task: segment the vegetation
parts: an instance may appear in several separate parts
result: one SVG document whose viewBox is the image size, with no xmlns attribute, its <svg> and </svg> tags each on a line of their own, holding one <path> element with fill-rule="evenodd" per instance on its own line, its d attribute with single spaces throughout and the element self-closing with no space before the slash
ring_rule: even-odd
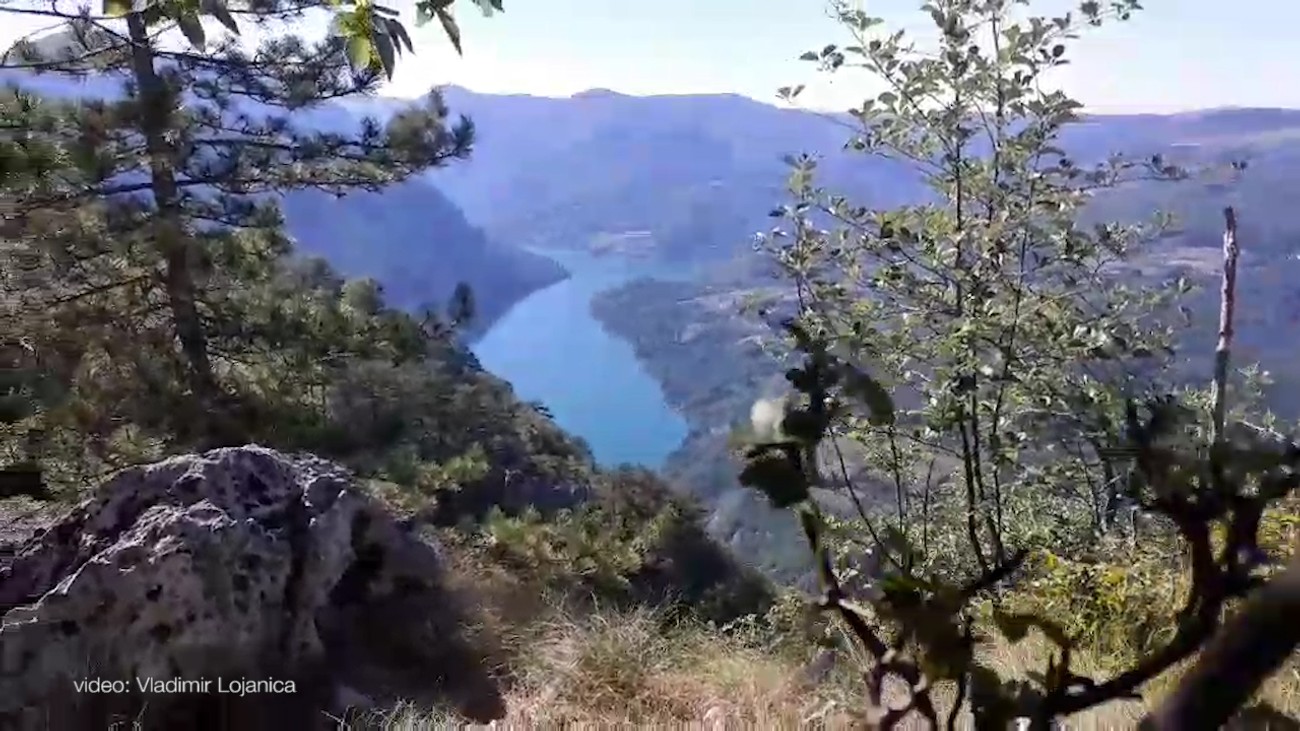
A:
<svg viewBox="0 0 1300 731">
<path fill-rule="evenodd" d="M 1079 105 L 1036 82 L 1065 59 L 1074 32 L 1133 13 L 1131 0 L 1058 18 L 1022 18 L 1025 0 L 936 0 L 926 6 L 939 32 L 937 53 L 921 52 L 845 3 L 835 8 L 857 43 L 807 55 L 829 71 L 860 64 L 891 87 L 857 111 L 852 151 L 879 154 L 929 188 L 928 202 L 877 211 L 822 188 L 814 160 L 796 158 L 782 229 L 767 251 L 794 289 L 764 311 L 788 336 L 763 363 L 765 327 L 719 316 L 689 337 L 681 308 L 667 307 L 635 344 L 643 355 L 674 342 L 698 391 L 669 390 L 696 425 L 753 414 L 741 480 L 790 520 L 757 524 L 755 532 L 801 529 L 823 597 L 815 605 L 758 577 L 710 539 L 703 508 L 643 469 L 597 470 L 586 447 L 479 367 L 457 337 L 478 315 L 472 291 L 460 286 L 443 311 L 416 316 L 394 307 L 375 280 L 342 278 L 329 263 L 296 254 L 280 211 L 286 192 L 345 197 L 401 190 L 428 170 L 469 157 L 474 130 L 435 95 L 387 120 L 314 126 L 306 121 L 329 100 L 370 94 L 410 41 L 388 11 L 370 4 L 202 6 L 226 30 L 212 38 L 191 4 L 106 5 L 105 16 L 57 14 L 67 31 L 16 48 L 8 70 L 120 81 L 96 99 L 47 96 L 21 83 L 0 95 L 0 197 L 0 461 L 45 479 L 33 499 L 74 499 L 113 471 L 169 454 L 245 442 L 319 453 L 351 466 L 372 492 L 446 545 L 460 581 L 486 612 L 479 635 L 512 685 L 513 723 L 892 724 L 914 714 L 953 726 L 967 714 L 981 727 L 1089 714 L 1102 725 L 1131 725 L 1146 709 L 1123 704 L 1144 692 L 1153 700 L 1186 670 L 1193 691 L 1213 681 L 1225 622 L 1254 618 L 1295 580 L 1266 581 L 1295 541 L 1295 449 L 1260 407 L 1266 384 L 1256 371 L 1228 372 L 1228 328 L 1211 392 L 1184 386 L 1174 308 L 1193 294 L 1185 281 L 1164 290 L 1136 285 L 1124 265 L 1170 236 L 1170 228 L 1099 223 L 1089 203 L 1139 180 L 1184 181 L 1192 173 L 1158 155 L 1085 165 L 1062 151 Z M 674 256 L 748 218 L 749 198 L 726 198 L 711 181 L 711 162 L 733 159 L 734 148 L 686 136 L 694 166 L 636 160 L 663 173 L 671 191 L 608 187 L 622 216 L 656 211 L 637 195 L 715 202 L 648 225 Z M 732 288 L 641 283 L 596 304 L 603 320 L 616 321 L 646 291 L 723 312 L 741 305 Z M 792 393 L 749 409 L 749 384 L 769 384 L 783 359 Z M 293 34 L 309 13 L 334 13 L 338 32 L 313 45 Z M 285 21 L 253 52 L 235 40 L 243 22 Z M 709 510 L 736 499 L 726 476 L 708 459 Z M 416 7 L 461 44 L 446 1 Z M 691 342 L 729 343 L 742 353 L 730 370 Z M 1253 676 L 1223 705 L 1198 711 L 1226 716 L 1257 687 Z M 1276 678 L 1263 692 L 1284 713 L 1298 710 Z M 1284 660 L 1257 652 L 1257 676 Z M 539 196 L 540 216 L 565 207 Z M 867 677 L 871 705 L 862 707 L 859 676 Z M 659 131 L 656 145 L 684 141 Z"/>
<path fill-rule="evenodd" d="M 540 588 L 658 606 L 696 606 L 720 620 L 763 607 L 770 590 L 704 538 L 688 505 L 647 474 L 597 472 L 587 448 L 481 368 L 457 336 L 478 314 L 473 291 L 459 286 L 445 308 L 418 317 L 392 307 L 374 279 L 343 279 L 326 261 L 297 255 L 280 214 L 281 194 L 304 191 L 339 197 L 382 191 L 470 154 L 473 125 L 455 120 L 436 94 L 380 123 L 366 119 L 348 127 L 318 114 L 329 100 L 369 94 L 389 69 L 386 62 L 360 63 L 351 31 L 310 44 L 294 34 L 311 13 L 335 12 L 326 4 L 229 8 L 241 22 L 283 21 L 252 51 L 232 33 L 196 38 L 186 5 L 137 8 L 120 19 L 66 14 L 64 31 L 17 45 L 8 68 L 27 71 L 0 98 L 5 219 L 0 252 L 2 403 L 0 458 L 11 474 L 34 467 L 44 479 L 36 498 L 75 500 L 116 470 L 181 452 L 252 442 L 287 450 L 308 450 L 345 463 L 414 527 L 431 526 L 468 555 L 494 545 L 483 555 Z M 27 88 L 47 76 L 94 79 L 83 96 L 44 95 Z M 0 12 L 26 13 L 26 7 L 4 5 Z M 178 27 L 189 43 L 168 35 Z"/>
<path fill-rule="evenodd" d="M 562 280 L 568 275 L 562 266 L 550 259 L 485 237 L 426 175 L 374 191 L 354 192 L 341 199 L 327 192 L 315 190 L 294 191 L 280 197 L 286 226 L 301 253 L 325 258 L 338 273 L 349 278 L 372 278 L 383 285 L 385 304 L 415 314 L 440 309 L 462 283 L 474 292 L 475 315 L 458 329 L 467 342 L 483 334 L 515 304 L 533 292 Z M 402 104 L 394 102 L 391 109 L 381 109 L 379 113 L 400 111 Z M 349 118 L 343 126 L 355 126 L 357 120 Z"/>
<path fill-rule="evenodd" d="M 1137 2 L 1087 3 L 1061 18 L 1023 17 L 1018 3 L 942 0 L 925 5 L 939 33 L 938 48 L 922 50 L 846 3 L 835 8 L 857 43 L 805 55 L 829 71 L 858 65 L 880 76 L 888 89 L 854 112 L 863 125 L 850 146 L 915 165 L 934 191 L 933 203 L 876 211 L 814 186 L 815 162 L 799 159 L 790 180 L 795 203 L 773 213 L 787 222 L 770 248 L 797 288 L 799 312 L 785 324 L 801 360 L 786 375 L 797 397 L 755 411 L 754 433 L 740 481 L 761 490 L 777 508 L 795 508 L 819 565 L 823 608 L 839 616 L 864 656 L 872 722 L 890 728 L 912 714 L 954 728 L 966 701 L 978 727 L 1002 727 L 1021 716 L 1037 727 L 1131 694 L 1204 647 L 1232 603 L 1261 586 L 1272 560 L 1260 548 L 1258 530 L 1264 511 L 1284 507 L 1294 486 L 1295 448 L 1280 434 L 1225 413 L 1237 254 L 1235 216 L 1228 208 L 1223 310 L 1212 395 L 1174 388 L 1169 375 L 1175 335 L 1161 314 L 1188 286 L 1144 294 L 1124 284 L 1115 265 L 1155 238 L 1149 228 L 1084 223 L 1080 210 L 1096 190 L 1124 184 L 1131 175 L 1178 181 L 1188 173 L 1158 157 L 1081 167 L 1055 143 L 1080 106 L 1060 91 L 1044 91 L 1038 80 L 1066 59 L 1067 43 L 1079 30 L 1130 16 Z M 843 467 L 843 444 L 857 445 L 878 480 L 894 486 L 894 500 L 863 508 L 853 526 L 826 519 L 809 490 Z M 1280 655 L 1219 689 L 1222 704 L 1182 695 L 1153 719 L 1160 728 L 1225 722 L 1293 648 L 1279 646 Z M 1014 643 L 1033 629 L 1057 646 L 1029 681 L 1000 676 L 979 650 L 995 633 Z M 1090 635 L 1133 663 L 1104 681 L 1079 675 L 1072 663 L 1077 641 Z M 1131 603 L 1186 571 L 1182 607 Z M 855 542 L 870 545 L 880 558 L 866 573 L 843 561 Z M 955 687 L 955 700 L 943 714 L 931 693 L 936 682 Z M 889 677 L 910 689 L 900 704 L 883 697 Z M 1121 527 L 1120 512 L 1133 508 L 1152 521 Z M 1205 669 L 1226 655 L 1217 648 L 1205 658 Z M 1133 628 L 1154 630 L 1136 645 Z M 1016 603 L 1054 612 L 1017 612 Z"/>
</svg>

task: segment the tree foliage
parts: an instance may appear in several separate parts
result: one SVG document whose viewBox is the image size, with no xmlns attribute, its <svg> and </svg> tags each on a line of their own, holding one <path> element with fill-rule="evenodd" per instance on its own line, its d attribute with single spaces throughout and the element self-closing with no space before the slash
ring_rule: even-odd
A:
<svg viewBox="0 0 1300 731">
<path fill-rule="evenodd" d="M 200 11 L 220 12 L 216 6 L 162 3 L 130 8 L 120 23 L 89 15 L 41 12 L 67 21 L 63 32 L 18 44 L 10 55 L 33 73 L 69 79 L 92 78 L 100 98 L 40 99 L 17 87 L 6 93 L 16 132 L 7 141 L 7 238 L 32 263 L 42 259 L 59 274 L 48 297 L 37 297 L 38 287 L 24 287 L 24 312 L 44 321 L 80 319 L 86 336 L 103 327 L 103 342 L 131 342 L 137 365 L 127 380 L 157 388 L 173 419 L 168 429 L 196 445 L 238 442 L 247 404 L 231 383 L 247 353 L 285 341 L 286 312 L 270 294 L 279 284 L 270 265 L 289 251 L 275 194 L 312 187 L 342 196 L 351 190 L 372 190 L 469 154 L 473 129 L 466 118 L 454 123 L 436 94 L 381 125 L 373 120 L 338 130 L 313 115 L 323 101 L 372 92 L 382 76 L 373 66 L 357 66 L 347 34 L 309 43 L 290 32 L 269 35 L 254 49 L 247 49 L 232 32 L 215 39 L 196 37 L 187 18 Z M 232 12 L 257 22 L 298 22 L 314 5 L 262 3 Z M 189 38 L 189 46 L 164 41 L 174 20 Z M 184 377 L 176 388 L 163 386 L 168 368 Z M 179 344 L 179 359 L 169 353 L 173 339 Z M 94 338 L 79 338 L 77 348 L 85 348 Z"/>
<path fill-rule="evenodd" d="M 256 2 L 229 3 L 224 0 L 101 0 L 100 7 L 94 11 L 88 6 L 75 13 L 29 6 L 13 2 L 7 3 L 4 12 L 101 23 L 135 16 L 142 20 L 145 27 L 156 30 L 176 28 L 196 50 L 205 51 L 209 36 L 203 20 L 210 18 L 231 34 L 239 35 L 241 20 L 262 24 L 269 18 L 284 20 L 297 19 L 313 12 L 329 12 L 331 34 L 341 39 L 354 72 L 381 72 L 391 79 L 397 58 L 414 50 L 411 38 L 397 10 L 367 0 L 327 0 L 278 6 L 274 3 Z M 463 54 L 461 32 L 452 9 L 455 0 L 420 0 L 415 4 L 416 26 L 423 26 L 436 18 L 458 54 Z M 471 0 L 486 17 L 503 10 L 503 0 Z M 30 61 L 33 66 L 42 61 Z"/>
<path fill-rule="evenodd" d="M 311 43 L 295 35 L 312 12 L 385 12 L 381 7 L 269 3 L 238 6 L 162 3 L 120 8 L 122 19 L 4 4 L 0 13 L 35 13 L 64 23 L 60 31 L 17 44 L 5 61 L 19 83 L 0 94 L 0 191 L 6 212 L 0 254 L 5 423 L 0 428 L 0 451 L 9 465 L 39 464 L 55 491 L 73 496 L 116 469 L 194 448 L 251 442 L 321 452 L 425 502 L 439 502 L 456 487 L 500 483 L 503 471 L 534 479 L 585 480 L 591 455 L 546 420 L 515 400 L 457 343 L 456 328 L 475 315 L 470 291 L 459 289 L 446 311 L 418 318 L 388 307 L 376 281 L 342 279 L 323 261 L 297 257 L 279 211 L 279 194 L 310 188 L 338 196 L 379 189 L 469 155 L 474 129 L 432 94 L 386 121 L 339 119 L 326 102 L 374 91 L 385 70 L 353 63 L 347 38 L 335 34 Z M 235 26 L 277 27 L 252 48 L 233 33 L 210 27 L 203 38 L 168 39 L 180 12 L 233 16 Z"/>
<path fill-rule="evenodd" d="M 1175 330 L 1168 316 L 1189 287 L 1181 280 L 1164 289 L 1136 286 L 1124 276 L 1124 261 L 1158 238 L 1164 220 L 1145 227 L 1082 223 L 1081 208 L 1100 190 L 1120 188 L 1133 179 L 1180 180 L 1189 173 L 1160 159 L 1073 160 L 1056 143 L 1064 127 L 1078 121 L 1080 104 L 1051 86 L 1050 71 L 1067 63 L 1067 46 L 1081 30 L 1128 18 L 1137 2 L 1086 3 L 1058 18 L 1027 15 L 1028 0 L 937 0 L 924 4 L 939 39 L 927 48 L 844 2 L 834 6 L 854 44 L 830 45 L 803 56 L 828 72 L 857 67 L 876 76 L 886 89 L 851 112 L 859 124 L 849 148 L 910 164 L 927 180 L 932 195 L 924 203 L 879 211 L 816 185 L 816 160 L 795 159 L 789 185 L 795 201 L 773 212 L 780 221 L 767 246 L 797 290 L 797 311 L 785 324 L 792 350 L 802 362 L 786 374 L 794 395 L 776 409 L 755 407 L 756 432 L 768 435 L 748 448 L 741 482 L 766 494 L 774 506 L 796 509 L 818 560 L 823 608 L 835 612 L 874 661 L 866 673 L 876 723 L 889 728 L 914 711 L 939 725 L 931 684 L 952 683 L 958 696 L 945 721 L 952 728 L 965 702 L 979 727 L 1002 727 L 1018 716 L 1045 728 L 1053 719 L 1135 693 L 1142 685 L 1200 648 L 1217 627 L 1224 608 L 1261 582 L 1257 529 L 1262 511 L 1294 489 L 1295 451 L 1269 447 L 1273 433 L 1246 424 L 1226 438 L 1220 372 L 1211 410 L 1171 382 Z M 1191 578 L 1173 636 L 1108 681 L 1080 677 L 1070 665 L 1075 641 L 1054 617 L 1016 612 L 1005 601 L 1007 588 L 1023 580 L 1028 559 L 1049 554 L 1080 558 L 1102 549 L 1131 508 L 1155 517 L 1155 526 L 1129 537 L 1187 550 Z M 1058 647 L 1035 682 L 1003 680 L 978 657 L 979 641 L 992 631 L 1016 642 L 1034 628 Z M 851 532 L 825 517 L 810 491 L 837 484 L 854 496 L 862 522 Z M 845 462 L 857 461 L 895 496 L 887 510 L 861 504 Z M 855 576 L 839 558 L 853 544 L 866 545 L 879 556 L 877 575 Z M 906 706 L 888 707 L 882 696 L 886 677 L 899 677 L 911 690 Z"/>
</svg>

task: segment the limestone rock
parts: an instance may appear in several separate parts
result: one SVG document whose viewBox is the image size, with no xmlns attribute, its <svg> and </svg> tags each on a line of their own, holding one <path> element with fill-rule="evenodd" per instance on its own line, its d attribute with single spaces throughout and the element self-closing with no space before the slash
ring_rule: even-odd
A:
<svg viewBox="0 0 1300 731">
<path fill-rule="evenodd" d="M 355 489 L 350 473 L 337 465 L 311 456 L 288 456 L 266 448 L 250 446 L 179 457 L 119 474 L 69 513 L 26 540 L 0 568 L 0 728 L 102 727 L 106 715 L 143 712 L 146 727 L 228 727 L 241 712 L 249 718 L 239 728 L 315 724 L 342 710 L 331 706 L 339 697 L 446 702 L 479 722 L 498 718 L 505 712 L 496 685 L 461 632 L 466 613 L 442 582 L 443 563 L 437 546 L 406 531 L 377 503 Z M 211 680 L 208 695 L 192 691 L 142 694 L 139 686 L 147 680 Z M 282 684 L 245 695 L 229 692 L 233 680 L 280 680 Z M 90 693 L 76 683 L 96 679 L 126 682 L 110 693 Z"/>
</svg>

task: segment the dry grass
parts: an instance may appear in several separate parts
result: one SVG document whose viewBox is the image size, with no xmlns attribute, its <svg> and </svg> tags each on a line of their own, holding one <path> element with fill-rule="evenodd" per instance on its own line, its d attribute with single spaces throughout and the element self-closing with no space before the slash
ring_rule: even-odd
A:
<svg viewBox="0 0 1300 731">
<path fill-rule="evenodd" d="M 579 620 L 553 617 L 546 620 L 534 646 L 520 659 L 519 676 L 507 697 L 509 714 L 492 728 L 610 728 L 681 727 L 707 729 L 863 728 L 856 704 L 862 696 L 848 667 L 838 669 L 816 687 L 805 681 L 805 663 L 788 654 L 766 651 L 752 642 L 697 625 L 664 626 L 653 612 L 624 613 L 597 613 Z M 986 649 L 988 662 L 1006 674 L 1023 678 L 1030 669 L 1041 669 L 1048 648 L 1045 642 L 1031 638 L 1015 646 L 999 645 Z M 1143 703 L 1113 703 L 1070 719 L 1065 728 L 1083 731 L 1133 728 L 1144 710 Z M 375 724 L 387 729 L 428 729 L 461 726 L 453 717 L 397 708 Z M 941 709 L 951 703 L 951 690 L 941 687 L 935 693 Z M 972 729 L 969 718 L 963 718 L 959 728 Z M 904 728 L 925 728 L 918 720 Z M 1092 671 L 1084 662 L 1078 670 Z"/>
<path fill-rule="evenodd" d="M 482 562 L 482 558 L 455 553 L 455 576 L 466 577 L 462 589 L 476 593 L 486 619 L 477 632 L 494 638 L 507 691 L 508 716 L 492 728 L 613 728 L 678 727 L 708 729 L 861 728 L 861 686 L 849 660 L 833 668 L 820 683 L 810 683 L 808 663 L 815 649 L 774 648 L 752 631 L 729 632 L 692 622 L 670 622 L 663 614 L 648 610 L 617 611 L 550 594 L 507 570 Z M 1158 701 L 1178 677 L 1178 668 L 1146 687 L 1146 702 L 1114 702 L 1071 718 L 1062 726 L 1083 731 L 1135 728 L 1148 703 Z M 1042 671 L 1053 647 L 1035 632 L 1019 643 L 991 642 L 980 649 L 981 660 L 1007 677 L 1025 679 L 1031 671 Z M 397 707 L 357 728 L 420 729 L 466 727 L 453 717 Z M 1300 718 L 1300 665 L 1292 664 L 1267 685 L 1260 698 L 1293 718 Z M 1103 678 L 1113 673 L 1116 661 L 1099 662 L 1083 652 L 1073 665 L 1078 673 Z M 952 689 L 940 686 L 934 691 L 941 710 L 951 702 Z M 970 718 L 963 718 L 960 728 L 971 729 Z M 919 722 L 906 727 L 923 728 Z"/>
<path fill-rule="evenodd" d="M 455 589 L 470 596 L 479 609 L 479 624 L 467 629 L 489 653 L 506 685 L 507 717 L 491 726 L 497 728 L 610 728 L 679 727 L 708 729 L 861 728 L 861 686 L 850 659 L 832 668 L 820 683 L 810 681 L 809 662 L 816 652 L 813 647 L 774 647 L 755 631 L 726 632 L 696 622 L 670 621 L 664 614 L 646 609 L 616 610 L 546 589 L 521 574 L 449 542 L 450 579 Z M 1178 668 L 1146 687 L 1146 702 L 1115 702 L 1071 718 L 1063 727 L 1084 731 L 1134 728 L 1148 704 L 1159 700 L 1177 680 Z M 981 660 L 1009 678 L 1026 679 L 1031 671 L 1042 671 L 1052 648 L 1041 636 L 1032 632 L 1022 643 L 992 642 L 980 649 Z M 452 715 L 399 706 L 373 718 L 354 721 L 354 728 L 437 729 L 468 727 Z M 1300 718 L 1300 664 L 1292 663 L 1268 683 L 1259 698 L 1291 718 Z M 1074 670 L 1097 678 L 1111 675 L 1118 660 L 1101 655 L 1112 643 L 1094 637 L 1093 654 L 1081 653 Z M 951 702 L 951 689 L 940 686 L 935 692 L 941 710 Z M 1293 524 L 1273 538 L 1278 543 L 1294 540 Z M 1169 601 L 1174 601 L 1177 587 L 1171 583 Z M 966 717 L 961 728 L 972 728 Z"/>
<path fill-rule="evenodd" d="M 853 728 L 855 717 L 849 705 L 852 690 L 834 681 L 815 688 L 802 681 L 799 664 L 707 627 L 691 624 L 665 625 L 663 617 L 649 610 L 626 613 L 596 612 L 580 619 L 553 616 L 543 621 L 534 643 L 520 659 L 517 676 L 508 697 L 509 716 L 493 725 L 504 728 L 693 726 L 703 728 Z M 385 719 L 387 728 L 402 729 L 445 727 L 452 719 L 418 714 L 398 708 Z"/>
<path fill-rule="evenodd" d="M 589 598 L 566 596 L 549 591 L 471 551 L 457 550 L 452 544 L 450 577 L 458 591 L 471 593 L 481 608 L 481 624 L 469 631 L 491 641 L 506 691 L 509 715 L 493 727 L 506 728 L 692 726 L 703 728 L 854 728 L 856 682 L 844 672 L 815 687 L 805 680 L 803 659 L 795 653 L 768 650 L 753 632 L 726 632 L 694 621 L 676 621 L 654 609 L 617 610 L 597 605 Z M 401 707 L 354 725 L 398 729 L 426 729 L 464 726 L 453 717 Z"/>
</svg>

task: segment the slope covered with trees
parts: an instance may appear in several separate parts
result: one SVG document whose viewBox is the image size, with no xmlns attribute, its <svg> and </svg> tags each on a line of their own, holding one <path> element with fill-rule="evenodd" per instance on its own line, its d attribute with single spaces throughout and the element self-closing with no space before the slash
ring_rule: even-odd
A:
<svg viewBox="0 0 1300 731">
<path fill-rule="evenodd" d="M 438 267 L 437 226 L 465 227 L 452 207 L 430 211 L 426 192 L 412 186 L 426 170 L 469 157 L 473 127 L 453 120 L 435 95 L 379 124 L 368 120 L 322 126 L 312 112 L 331 99 L 371 93 L 385 72 L 383 58 L 359 59 L 346 34 L 309 43 L 292 34 L 304 12 L 353 12 L 294 3 L 234 11 L 245 21 L 280 20 L 286 29 L 248 50 L 231 35 L 196 40 L 186 6 L 157 5 L 117 17 L 61 17 L 70 26 L 56 43 L 20 44 L 9 65 L 74 80 L 89 72 L 96 83 L 75 96 L 11 86 L 0 97 L 3 228 L 0 232 L 0 463 L 11 477 L 39 471 L 44 485 L 19 487 L 41 501 L 74 500 L 119 469 L 172 454 L 248 442 L 320 454 L 348 465 L 415 530 L 430 525 L 487 569 L 505 567 L 536 591 L 597 592 L 608 602 L 688 602 L 723 620 L 771 600 L 766 584 L 742 570 L 703 536 L 690 503 L 672 496 L 652 474 L 598 472 L 587 449 L 479 366 L 457 336 L 477 315 L 473 296 L 463 287 L 435 311 L 416 316 L 392 306 L 374 278 L 345 278 L 323 259 L 299 253 L 281 215 L 279 195 L 367 196 L 368 212 L 394 186 L 407 221 L 423 220 L 431 251 L 419 261 Z M 323 246 L 343 254 L 360 221 L 346 213 Z"/>
<path fill-rule="evenodd" d="M 417 317 L 389 306 L 374 280 L 343 278 L 322 260 L 298 256 L 273 194 L 289 190 L 334 194 L 386 190 L 468 155 L 471 127 L 451 122 L 437 96 L 378 122 L 341 129 L 304 124 L 306 110 L 328 98 L 366 94 L 392 66 L 399 30 L 375 34 L 376 7 L 322 4 L 344 31 L 315 44 L 273 33 L 256 52 L 196 31 L 195 7 L 178 3 L 116 9 L 120 18 L 70 18 L 73 44 L 21 50 L 21 63 L 72 77 L 94 68 L 125 81 L 114 94 L 68 98 L 9 88 L 0 99 L 3 224 L 0 234 L 0 452 L 8 466 L 39 469 L 53 498 L 74 496 L 121 467 L 171 453 L 250 441 L 316 452 L 348 464 L 415 529 L 442 536 L 461 577 L 494 612 L 483 630 L 515 684 L 515 718 L 529 723 L 735 721 L 762 728 L 812 720 L 889 725 L 910 714 L 1003 727 L 1018 715 L 1038 726 L 1152 690 L 1204 647 L 1207 655 L 1158 728 L 1176 728 L 1212 685 L 1229 701 L 1201 707 L 1202 719 L 1225 720 L 1285 658 L 1257 638 L 1282 639 L 1297 602 L 1293 570 L 1268 584 L 1297 527 L 1288 494 L 1299 484 L 1296 447 L 1258 415 L 1250 379 L 1228 375 L 1229 332 L 1218 352 L 1213 393 L 1170 384 L 1172 328 L 1156 317 L 1185 292 L 1137 287 L 1109 266 L 1157 239 L 1141 227 L 1088 225 L 1084 202 L 1128 174 L 1182 177 L 1158 159 L 1081 168 L 1050 143 L 1076 119 L 1070 99 L 1032 85 L 1036 74 L 1062 61 L 1066 35 L 1135 6 L 1084 3 L 1082 17 L 1014 22 L 1003 3 L 943 0 L 930 6 L 942 53 L 913 55 L 901 36 L 867 39 L 877 22 L 843 3 L 839 18 L 864 38 L 859 46 L 810 54 L 833 70 L 850 54 L 901 87 L 858 111 L 863 149 L 931 170 L 928 200 L 858 207 L 826 185 L 810 161 L 796 158 L 780 237 L 767 250 L 786 284 L 775 305 L 790 399 L 756 403 L 743 441 L 741 483 L 793 520 L 817 569 L 820 599 L 775 593 L 702 534 L 697 507 L 642 470 L 596 471 L 586 449 L 474 363 L 454 334 L 474 312 L 468 290 L 455 290 L 444 312 Z M 1228 610 L 1242 609 L 1248 658 L 1219 668 L 1213 661 L 1242 650 L 1210 639 Z M 1023 680 L 995 664 L 1033 628 L 1044 636 Z M 298 21 L 302 4 L 241 7 L 240 18 Z M 1286 447 L 1273 453 L 1227 438 L 1234 432 Z M 916 95 L 935 95 L 948 115 L 916 108 Z M 884 698 L 886 676 L 903 680 L 899 704 Z M 720 320 L 713 331 L 742 343 L 751 336 Z M 859 476 L 887 489 L 863 504 Z M 707 293 L 715 308 L 739 303 L 725 290 Z M 238 24 L 221 5 L 204 5 L 227 28 Z M 708 384 L 729 399 L 737 389 L 715 374 Z M 866 679 L 869 704 L 845 683 Z M 175 25 L 189 45 L 160 41 Z M 702 161 L 720 150 L 689 140 Z M 991 33 L 994 42 L 968 45 L 972 33 Z M 436 18 L 447 3 L 427 2 L 421 9 Z M 990 145 L 972 144 L 977 119 Z M 1222 667 L 1251 671 L 1219 680 Z M 663 174 L 701 172 L 685 163 Z"/>
<path fill-rule="evenodd" d="M 320 191 L 305 191 L 286 194 L 281 201 L 287 228 L 303 253 L 321 256 L 344 276 L 374 278 L 383 285 L 386 303 L 415 314 L 430 306 L 439 309 L 462 283 L 469 287 L 475 302 L 474 318 L 465 324 L 464 333 L 471 338 L 486 332 L 510 307 L 533 292 L 568 276 L 561 265 L 543 256 L 487 237 L 440 191 L 426 180 L 414 179 L 390 186 L 379 192 L 357 192 L 340 200 Z"/>
<path fill-rule="evenodd" d="M 1057 720 L 1128 697 L 1200 654 L 1186 681 L 1143 722 L 1144 729 L 1225 725 L 1294 655 L 1300 636 L 1278 636 L 1282 614 L 1300 605 L 1293 531 L 1299 447 L 1266 409 L 1252 368 L 1233 367 L 1238 298 L 1242 235 L 1237 206 L 1221 206 L 1222 278 L 1217 297 L 1217 343 L 1209 360 L 1210 388 L 1190 384 L 1176 309 L 1192 303 L 1190 281 L 1151 279 L 1155 258 L 1196 243 L 1197 230 L 1106 220 L 1107 207 L 1150 200 L 1147 185 L 1221 177 L 1191 194 L 1228 193 L 1249 164 L 1229 158 L 1195 172 L 1159 153 L 1079 160 L 1064 133 L 1079 120 L 1079 103 L 1040 80 L 1067 59 L 1072 39 L 1139 11 L 1138 2 L 1086 3 L 1059 17 L 1037 17 L 1017 3 L 951 1 L 925 3 L 936 37 L 919 43 L 845 1 L 831 4 L 853 45 L 832 44 L 804 55 L 824 71 L 863 68 L 885 83 L 856 110 L 851 149 L 909 166 L 931 193 L 902 206 L 882 206 L 830 181 L 811 156 L 792 159 L 788 202 L 771 213 L 777 225 L 762 247 L 788 287 L 764 303 L 788 387 L 778 398 L 759 398 L 738 440 L 739 482 L 797 519 L 813 560 L 820 596 L 815 605 L 838 620 L 846 645 L 859 651 L 872 727 L 895 728 L 917 718 L 930 727 L 956 728 L 966 698 L 976 727 L 1005 727 L 1019 718 L 1046 730 Z M 997 667 L 997 640 L 1020 643 L 1034 629 L 1052 645 L 1027 681 Z M 1112 666 L 1100 672 L 1078 672 L 1073 662 L 1083 647 Z M 830 490 L 852 499 L 856 515 L 827 510 L 819 493 Z M 702 328 L 692 322 L 674 333 L 679 341 L 699 338 Z M 696 291 L 696 307 L 718 295 Z M 665 285 L 667 297 L 682 300 L 682 290 Z"/>
<path fill-rule="evenodd" d="M 346 185 L 351 194 L 340 198 L 335 190 L 289 185 L 272 190 L 246 190 L 248 200 L 274 195 L 285 220 L 285 229 L 301 252 L 325 257 L 343 276 L 372 277 L 384 285 L 389 303 L 417 314 L 428 304 L 440 308 L 462 282 L 476 293 L 476 317 L 465 333 L 471 337 L 483 333 L 505 310 L 524 297 L 567 276 L 562 267 L 545 257 L 487 238 L 423 175 L 397 180 L 380 195 L 355 179 Z M 81 39 L 73 27 L 47 32 L 8 51 L 12 62 L 0 69 L 0 83 L 15 85 L 47 99 L 118 100 L 123 98 L 122 69 L 81 58 L 82 73 L 49 73 L 49 61 L 84 55 L 85 43 L 109 43 L 108 39 Z M 377 122 L 356 114 L 342 104 L 351 96 L 334 90 L 317 103 L 302 107 L 298 102 L 279 101 L 259 91 L 236 95 L 224 113 L 286 119 L 289 112 L 297 129 L 345 137 Z M 457 120 L 439 99 L 431 111 L 451 127 Z M 383 119 L 404 114 L 411 103 L 390 104 Z M 187 71 L 195 78 L 210 78 L 212 70 L 201 65 Z M 466 153 L 473 144 L 472 127 L 465 126 L 463 144 Z M 187 180 L 186 189 L 202 189 L 210 184 L 203 179 Z M 180 93 L 195 100 L 193 84 Z M 23 55 L 38 60 L 17 61 Z"/>
</svg>

